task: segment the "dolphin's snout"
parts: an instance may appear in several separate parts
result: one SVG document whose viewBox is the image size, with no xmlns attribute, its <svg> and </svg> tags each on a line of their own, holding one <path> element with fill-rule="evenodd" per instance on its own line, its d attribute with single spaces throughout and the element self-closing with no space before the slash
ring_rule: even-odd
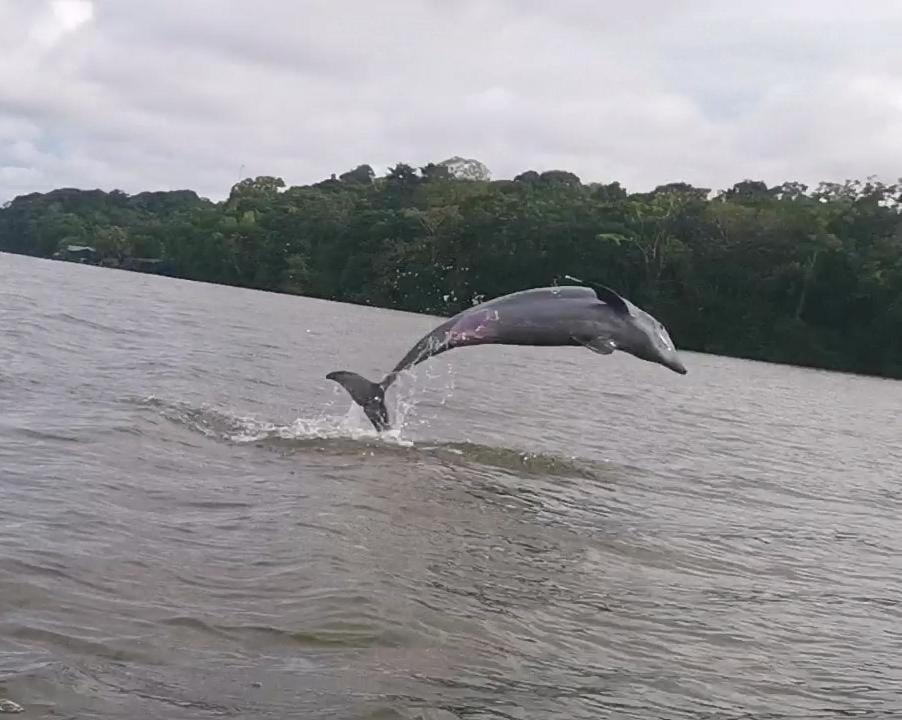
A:
<svg viewBox="0 0 902 720">
<path fill-rule="evenodd" d="M 686 375 L 688 371 L 681 361 L 677 358 L 671 358 L 667 364 L 668 367 L 675 372 L 682 375 Z"/>
</svg>

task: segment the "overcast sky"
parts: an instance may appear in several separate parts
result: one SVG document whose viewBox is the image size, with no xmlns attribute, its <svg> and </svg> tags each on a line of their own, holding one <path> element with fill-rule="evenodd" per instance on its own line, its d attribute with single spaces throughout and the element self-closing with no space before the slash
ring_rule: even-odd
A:
<svg viewBox="0 0 902 720">
<path fill-rule="evenodd" d="M 527 170 L 566 169 L 587 181 L 619 181 L 632 191 L 678 180 L 719 190 L 743 179 L 819 181 L 876 176 L 891 182 L 902 176 L 902 5 L 892 0 L 758 0 L 753 3 L 698 0 L 255 0 L 0 0 L 0 203 L 24 192 L 67 186 L 126 190 L 191 188 L 219 200 L 241 176 L 280 175 L 289 185 L 314 182 L 367 161 L 379 172 L 400 160 L 416 166 L 455 155 L 480 159 L 498 179 Z"/>
</svg>

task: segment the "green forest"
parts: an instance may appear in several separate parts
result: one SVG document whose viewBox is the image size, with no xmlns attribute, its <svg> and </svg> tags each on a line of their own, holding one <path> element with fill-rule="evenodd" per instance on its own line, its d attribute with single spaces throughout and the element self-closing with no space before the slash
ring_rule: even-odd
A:
<svg viewBox="0 0 902 720">
<path fill-rule="evenodd" d="M 0 208 L 0 251 L 43 257 L 68 257 L 82 246 L 92 248 L 92 263 L 154 271 L 177 277 L 443 315 L 511 291 L 563 281 L 565 273 L 610 286 L 662 320 L 681 349 L 902 378 L 902 185 L 887 185 L 872 179 L 806 186 L 794 181 L 771 187 L 760 181 L 744 180 L 722 191 L 671 182 L 648 192 L 629 192 L 618 183 L 586 183 L 567 171 L 525 172 L 510 180 L 490 180 L 481 163 L 456 159 L 415 168 L 400 162 L 378 178 L 368 164 L 311 185 L 287 187 L 281 177 L 246 178 L 233 186 L 227 199 L 216 203 L 189 191 L 127 193 L 69 189 L 20 196 Z"/>
</svg>

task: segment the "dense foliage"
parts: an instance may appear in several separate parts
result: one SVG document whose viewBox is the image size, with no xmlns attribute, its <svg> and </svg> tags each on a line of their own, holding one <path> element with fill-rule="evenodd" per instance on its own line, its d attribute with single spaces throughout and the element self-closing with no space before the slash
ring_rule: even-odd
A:
<svg viewBox="0 0 902 720">
<path fill-rule="evenodd" d="M 280 178 L 262 177 L 237 182 L 226 201 L 214 203 L 187 191 L 137 194 L 67 189 L 18 197 L 0 210 L 0 250 L 48 257 L 67 245 L 91 245 L 104 257 L 164 258 L 159 270 L 179 277 L 446 315 L 475 302 L 522 288 L 553 283 L 567 273 L 612 286 L 665 322 L 679 347 L 722 354 L 902 377 L 902 188 L 871 181 L 823 184 L 812 190 L 795 182 L 773 187 L 747 180 L 717 194 L 681 183 L 665 185 L 647 193 L 628 193 L 618 184 L 585 184 L 568 171 L 526 172 L 513 180 L 493 181 L 445 163 L 416 170 L 401 163 L 378 179 L 367 165 L 314 185 L 287 188 Z"/>
</svg>

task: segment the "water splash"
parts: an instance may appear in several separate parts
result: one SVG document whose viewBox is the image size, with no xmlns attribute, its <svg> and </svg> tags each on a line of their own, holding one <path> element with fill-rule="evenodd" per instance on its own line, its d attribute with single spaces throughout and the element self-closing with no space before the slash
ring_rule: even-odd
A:
<svg viewBox="0 0 902 720">
<path fill-rule="evenodd" d="M 392 388 L 387 401 L 394 431 L 401 434 L 420 426 L 428 426 L 430 422 L 438 418 L 439 409 L 447 404 L 452 398 L 456 389 L 454 369 L 451 363 L 432 360 L 433 362 L 418 365 L 407 369 L 399 375 Z M 430 405 L 434 411 L 427 415 L 422 411 Z M 427 403 L 435 394 L 439 395 L 436 403 Z"/>
<path fill-rule="evenodd" d="M 287 424 L 281 424 L 246 415 L 231 414 L 207 405 L 196 407 L 180 402 L 168 402 L 152 396 L 141 399 L 140 404 L 157 408 L 160 414 L 167 419 L 210 438 L 238 444 L 256 443 L 271 440 L 313 440 L 334 439 L 367 440 L 404 445 L 413 444 L 402 437 L 402 427 L 383 433 L 376 432 L 357 405 L 352 403 L 343 415 L 323 415 L 307 418 L 298 418 Z"/>
<path fill-rule="evenodd" d="M 348 439 L 355 441 L 375 442 L 411 448 L 414 442 L 406 436 L 411 428 L 429 423 L 417 417 L 417 410 L 427 393 L 417 382 L 419 373 L 408 370 L 400 375 L 387 399 L 387 403 L 392 423 L 392 428 L 378 433 L 358 405 L 350 400 L 342 413 L 330 414 L 337 401 L 347 402 L 347 394 L 336 385 L 333 389 L 334 400 L 318 415 L 311 417 L 299 417 L 287 424 L 280 424 L 246 415 L 233 414 L 205 405 L 197 407 L 181 402 L 167 402 L 153 396 L 142 398 L 140 404 L 158 407 L 162 416 L 172 421 L 190 428 L 208 437 L 240 444 L 273 440 L 292 441 Z M 434 367 L 426 368 L 425 375 L 431 381 L 439 380 L 440 405 L 444 405 L 454 392 L 454 376 L 450 367 L 437 362 Z"/>
<path fill-rule="evenodd" d="M 402 437 L 402 426 L 378 433 L 370 424 L 357 405 L 351 404 L 344 416 L 323 416 L 315 418 L 298 418 L 288 425 L 281 425 L 248 417 L 235 418 L 240 427 L 222 438 L 238 444 L 253 443 L 271 440 L 315 440 L 346 439 L 358 441 L 372 441 L 409 447 L 413 445 L 413 441 Z"/>
</svg>

